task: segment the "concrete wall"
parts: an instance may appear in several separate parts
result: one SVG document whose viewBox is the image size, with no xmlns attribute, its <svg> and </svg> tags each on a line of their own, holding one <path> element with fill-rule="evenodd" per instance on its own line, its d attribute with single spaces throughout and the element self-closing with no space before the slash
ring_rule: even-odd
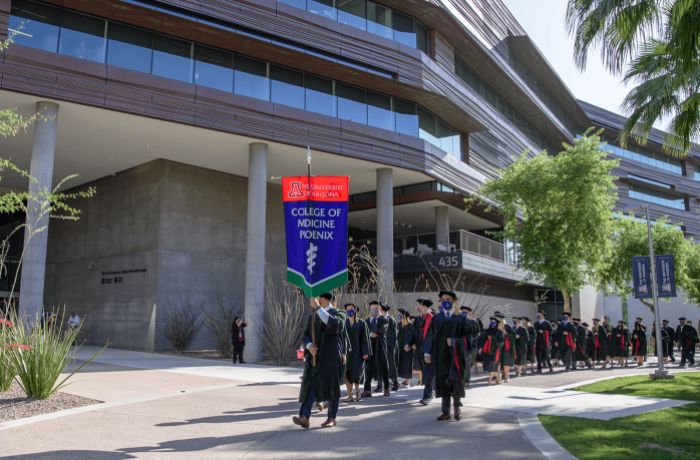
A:
<svg viewBox="0 0 700 460">
<path fill-rule="evenodd" d="M 243 302 L 247 197 L 247 178 L 164 160 L 156 160 L 92 183 L 98 191 L 93 198 L 77 203 L 83 214 L 78 221 L 55 221 L 50 225 L 45 300 L 46 307 L 64 305 L 86 319 L 84 337 L 88 344 L 102 344 L 108 340 L 118 347 L 151 350 L 168 350 L 170 345 L 160 332 L 161 322 L 159 307 L 169 302 L 178 303 L 186 300 L 215 307 L 218 290 L 229 303 Z M 283 209 L 280 186 L 268 184 L 266 260 L 277 277 L 283 272 L 286 261 Z M 214 347 L 208 331 L 203 330 L 192 345 L 193 349 Z"/>
</svg>

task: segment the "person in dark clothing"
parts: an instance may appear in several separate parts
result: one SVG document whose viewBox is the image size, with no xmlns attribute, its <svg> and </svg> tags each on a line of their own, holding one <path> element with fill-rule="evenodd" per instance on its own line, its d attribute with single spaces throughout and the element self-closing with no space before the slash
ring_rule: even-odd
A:
<svg viewBox="0 0 700 460">
<path fill-rule="evenodd" d="M 577 345 L 577 328 L 570 320 L 570 316 L 568 313 L 564 313 L 562 317 L 562 323 L 557 330 L 557 342 L 554 344 L 560 346 L 560 352 L 566 372 L 570 371 L 572 367 L 572 361 Z M 573 364 L 575 367 L 575 362 Z"/>
<path fill-rule="evenodd" d="M 693 326 L 691 320 L 688 320 L 681 330 L 680 342 L 682 354 L 681 357 L 680 367 L 685 367 L 686 362 L 688 362 L 690 367 L 695 367 L 695 354 L 696 344 L 700 342 L 700 338 L 698 336 L 698 331 Z"/>
<path fill-rule="evenodd" d="M 387 363 L 388 363 L 387 374 L 388 378 L 391 383 L 391 386 L 383 385 L 385 393 L 384 395 L 389 396 L 389 391 L 397 391 L 399 387 L 396 362 L 397 356 L 396 343 L 397 345 L 397 325 L 395 320 L 389 315 L 390 306 L 381 302 L 380 307 L 380 319 L 386 320 L 386 332 L 385 336 Z M 382 390 L 374 390 L 378 392 Z"/>
<path fill-rule="evenodd" d="M 592 328 L 585 322 L 581 324 L 585 328 L 587 336 L 587 344 L 586 353 L 589 358 L 593 368 L 595 368 L 594 360 L 596 355 L 595 340 L 595 335 Z"/>
<path fill-rule="evenodd" d="M 419 307 L 421 314 L 419 318 L 417 319 L 413 337 L 410 343 L 415 349 L 419 356 L 419 360 L 421 368 L 421 378 L 424 388 L 422 399 L 419 402 L 423 405 L 428 405 L 433 398 L 433 393 L 435 376 L 433 363 L 427 362 L 425 358 L 425 354 L 421 352 L 424 343 L 427 338 L 428 331 L 434 315 L 432 308 L 433 302 L 428 299 L 418 299 Z"/>
<path fill-rule="evenodd" d="M 606 369 L 609 358 L 608 347 L 608 334 L 598 318 L 594 318 L 593 332 L 594 334 L 595 359 L 598 364 L 602 359 L 603 363 L 603 369 Z"/>
<path fill-rule="evenodd" d="M 529 337 L 528 332 L 523 323 L 522 317 L 514 317 L 513 321 L 515 329 L 515 344 L 514 348 L 515 358 L 515 376 L 518 377 L 523 375 L 526 370 L 525 368 L 527 360 Z"/>
<path fill-rule="evenodd" d="M 634 355 L 638 362 L 638 367 L 642 366 L 645 358 L 647 354 L 647 342 L 646 327 L 643 326 L 640 321 L 636 321 L 634 329 L 632 333 L 631 341 Z"/>
<path fill-rule="evenodd" d="M 398 377 L 404 379 L 403 384 L 405 388 L 410 388 L 410 381 L 413 377 L 413 360 L 414 350 L 411 345 L 411 341 L 414 333 L 414 327 L 411 321 L 411 316 L 406 310 L 400 309 L 399 314 L 400 327 L 397 339 L 397 347 L 399 355 L 398 368 Z"/>
<path fill-rule="evenodd" d="M 236 316 L 232 322 L 231 337 L 233 348 L 233 364 L 236 364 L 237 360 L 241 364 L 245 364 L 243 358 L 243 354 L 245 343 L 245 332 L 244 328 L 248 327 L 249 321 L 244 322 L 242 318 Z"/>
<path fill-rule="evenodd" d="M 549 368 L 550 372 L 553 372 L 553 368 L 551 363 L 550 354 L 551 347 L 554 341 L 553 330 L 552 325 L 545 319 L 547 315 L 541 310 L 537 315 L 537 320 L 534 326 L 537 335 L 535 343 L 536 356 L 537 360 L 537 372 L 542 374 L 542 368 L 544 364 Z"/>
<path fill-rule="evenodd" d="M 492 381 L 495 376 L 496 384 L 500 384 L 499 367 L 500 357 L 505 339 L 505 333 L 499 328 L 500 319 L 494 316 L 490 318 L 489 327 L 483 331 L 479 344 L 479 352 L 483 357 L 483 363 L 485 371 L 489 373 L 488 386 L 492 385 Z"/>
<path fill-rule="evenodd" d="M 530 322 L 530 318 L 526 316 L 522 318 L 523 324 L 526 329 L 528 333 L 528 339 L 529 337 L 527 352 L 527 361 L 530 365 L 531 369 L 531 373 L 534 374 L 537 361 L 535 348 L 536 344 L 537 333 L 534 326 Z"/>
<path fill-rule="evenodd" d="M 562 358 L 562 353 L 560 344 L 558 340 L 559 330 L 561 326 L 561 320 L 551 322 L 552 330 L 551 359 L 553 366 L 557 366 L 561 364 L 560 361 Z"/>
<path fill-rule="evenodd" d="M 347 314 L 346 329 L 350 346 L 346 353 L 345 380 L 348 396 L 346 402 L 359 401 L 363 398 L 360 393 L 360 385 L 364 383 L 365 375 L 365 362 L 369 359 L 370 351 L 370 341 L 368 329 L 364 321 L 357 319 L 357 309 L 355 304 L 349 303 L 344 306 Z M 356 398 L 353 398 L 353 385 L 356 393 Z"/>
<path fill-rule="evenodd" d="M 630 334 L 626 326 L 625 322 L 621 320 L 618 323 L 618 327 L 612 332 L 613 338 L 613 349 L 618 359 L 618 365 L 621 367 L 627 367 L 627 359 L 629 355 Z"/>
<path fill-rule="evenodd" d="M 347 336 L 345 331 L 347 316 L 346 312 L 335 309 L 331 303 L 334 298 L 332 293 L 321 294 L 319 300 L 312 298 L 311 303 L 312 312 L 303 336 L 303 342 L 306 346 L 305 359 L 305 366 L 300 393 L 299 400 L 302 404 L 299 415 L 293 417 L 293 422 L 303 428 L 309 428 L 310 424 L 309 420 L 314 403 L 321 402 L 328 402 L 328 419 L 321 425 L 324 429 L 336 426 L 336 420 L 341 393 L 340 388 L 340 382 L 344 380 L 345 368 L 343 361 L 343 354 L 346 349 Z"/>
<path fill-rule="evenodd" d="M 494 316 L 498 318 L 502 324 L 501 327 L 505 336 L 505 340 L 501 355 L 500 362 L 502 383 L 509 383 L 509 369 L 514 365 L 515 353 L 515 337 L 516 333 L 512 326 L 507 323 L 504 315 L 499 312 L 495 312 Z"/>
<path fill-rule="evenodd" d="M 465 397 L 464 383 L 466 376 L 463 369 L 459 369 L 460 382 L 455 382 L 451 367 L 455 362 L 467 364 L 468 360 L 468 339 L 471 334 L 466 318 L 455 311 L 457 298 L 455 293 L 448 291 L 441 291 L 439 295 L 443 312 L 435 316 L 432 320 L 421 351 L 425 356 L 426 362 L 434 363 L 436 395 L 442 398 L 442 412 L 438 419 L 440 421 L 449 420 L 452 416 L 449 403 L 453 402 L 455 420 L 461 420 L 461 398 Z"/>
<path fill-rule="evenodd" d="M 574 354 L 574 363 L 571 370 L 576 370 L 579 363 L 584 363 L 590 369 L 592 368 L 592 364 L 587 352 L 588 344 L 587 328 L 582 325 L 580 318 L 574 318 L 573 322 L 576 327 L 577 336 L 576 347 Z"/>
<path fill-rule="evenodd" d="M 379 386 L 373 391 L 378 392 L 384 391 L 385 396 L 390 396 L 389 373 L 389 362 L 387 354 L 387 338 L 388 322 L 385 316 L 380 313 L 380 307 L 383 305 L 378 301 L 374 301 L 370 303 L 370 317 L 366 321 L 367 326 L 370 333 L 372 358 L 371 359 L 371 374 L 369 368 L 366 373 L 364 391 L 361 397 L 372 397 L 372 392 L 371 383 L 372 379 L 377 380 Z"/>
<path fill-rule="evenodd" d="M 668 320 L 663 320 L 663 328 L 666 332 L 668 336 L 667 349 L 664 351 L 669 361 L 675 363 L 674 349 L 675 337 L 675 331 L 669 324 Z"/>
<path fill-rule="evenodd" d="M 472 369 L 476 370 L 476 362 L 478 354 L 478 345 L 483 329 L 480 322 L 473 319 L 472 316 L 472 308 L 463 305 L 460 309 L 460 313 L 467 318 L 467 322 L 469 327 L 472 332 L 469 341 L 469 350 L 468 355 L 469 365 L 469 369 L 467 373 L 467 380 L 465 387 L 469 387 L 471 379 Z"/>
<path fill-rule="evenodd" d="M 668 364 L 668 358 L 669 336 L 667 331 L 663 325 L 660 329 L 662 341 L 662 357 L 664 364 Z M 652 329 L 651 337 L 656 341 L 656 324 L 653 324 Z M 658 350 L 656 346 L 654 348 L 654 353 L 658 358 Z"/>
<path fill-rule="evenodd" d="M 677 327 L 675 331 L 674 338 L 675 336 L 675 343 L 677 347 L 677 351 L 681 351 L 681 344 L 682 344 L 681 340 L 682 330 L 685 325 L 686 321 L 686 317 L 682 317 L 678 318 L 680 324 Z"/>
</svg>

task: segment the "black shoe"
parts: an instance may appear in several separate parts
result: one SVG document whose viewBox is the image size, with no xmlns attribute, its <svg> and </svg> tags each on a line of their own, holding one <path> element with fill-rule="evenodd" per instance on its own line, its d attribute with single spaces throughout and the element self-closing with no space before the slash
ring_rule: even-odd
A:
<svg viewBox="0 0 700 460">
<path fill-rule="evenodd" d="M 395 392 L 399 390 L 399 386 L 398 383 L 396 384 L 395 385 L 391 387 L 391 391 Z"/>
<path fill-rule="evenodd" d="M 427 398 L 423 398 L 423 399 L 419 401 L 419 403 L 425 406 L 426 406 L 431 402 L 433 398 L 429 397 Z"/>
<path fill-rule="evenodd" d="M 382 387 L 378 387 L 374 389 L 373 392 L 383 392 L 383 388 Z"/>
</svg>

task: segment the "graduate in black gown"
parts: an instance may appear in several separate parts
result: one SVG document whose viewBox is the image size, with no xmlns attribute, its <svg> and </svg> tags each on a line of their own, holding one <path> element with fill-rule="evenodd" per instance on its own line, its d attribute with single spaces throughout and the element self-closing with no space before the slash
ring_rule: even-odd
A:
<svg viewBox="0 0 700 460">
<path fill-rule="evenodd" d="M 410 381 L 413 377 L 413 362 L 414 350 L 412 347 L 411 342 L 414 332 L 414 327 L 412 323 L 410 314 L 405 309 L 400 309 L 398 318 L 400 322 L 400 327 L 397 339 L 397 347 L 399 351 L 398 373 L 398 377 L 404 379 L 403 384 L 405 388 L 410 388 Z"/>
<path fill-rule="evenodd" d="M 388 314 L 390 307 L 386 304 L 376 301 L 371 304 L 371 307 L 379 306 L 379 315 L 376 320 L 376 326 L 375 330 L 370 329 L 370 333 L 376 335 L 376 357 L 374 371 L 374 377 L 378 383 L 377 387 L 372 391 L 377 392 L 383 392 L 383 396 L 390 396 L 390 372 L 393 349 L 388 347 L 388 336 L 390 324 Z"/>
<path fill-rule="evenodd" d="M 309 319 L 302 339 L 305 346 L 305 365 L 299 400 L 302 404 L 298 417 L 293 417 L 293 422 L 303 428 L 309 428 L 310 422 L 311 409 L 316 402 L 328 402 L 328 418 L 321 426 L 325 428 L 335 427 L 340 398 L 340 382 L 344 379 L 345 367 L 343 363 L 343 357 L 347 336 L 345 330 L 347 315 L 344 311 L 337 310 L 330 304 L 335 296 L 329 292 L 320 296 L 319 300 L 311 298 L 311 305 L 313 313 Z"/>
<path fill-rule="evenodd" d="M 646 327 L 643 326 L 639 320 L 635 322 L 635 324 L 631 338 L 633 353 L 636 358 L 638 362 L 638 367 L 642 366 L 645 358 L 647 354 L 647 340 Z"/>
<path fill-rule="evenodd" d="M 515 349 L 515 331 L 512 326 L 507 323 L 504 314 L 495 311 L 494 316 L 498 318 L 502 324 L 501 329 L 503 330 L 505 337 L 504 345 L 501 353 L 500 364 L 502 376 L 501 376 L 503 383 L 507 383 L 509 380 L 509 373 L 510 369 L 514 364 L 514 359 L 516 354 Z"/>
<path fill-rule="evenodd" d="M 460 313 L 467 318 L 467 322 L 470 329 L 472 331 L 469 340 L 470 345 L 468 354 L 469 364 L 469 369 L 467 375 L 467 381 L 465 385 L 465 389 L 469 387 L 471 379 L 472 369 L 476 374 L 476 361 L 478 354 L 479 342 L 482 331 L 481 323 L 472 318 L 472 309 L 467 306 L 462 306 L 460 309 Z"/>
<path fill-rule="evenodd" d="M 395 319 L 388 314 L 388 309 L 385 312 L 388 324 L 387 331 L 387 353 L 389 368 L 389 377 L 391 384 L 391 391 L 396 391 L 399 389 L 398 378 L 398 353 L 399 347 L 397 346 L 398 332 L 398 325 Z M 380 306 L 381 311 L 384 307 Z M 385 307 L 389 308 L 387 304 Z"/>
<path fill-rule="evenodd" d="M 464 385 L 466 378 L 466 369 L 459 366 L 466 366 L 468 350 L 468 339 L 470 332 L 466 318 L 456 311 L 457 296 L 453 292 L 441 291 L 439 295 L 443 312 L 436 315 L 432 320 L 421 351 L 425 356 L 426 362 L 434 363 L 436 396 L 442 398 L 442 412 L 438 419 L 440 421 L 448 420 L 452 417 L 449 403 L 453 402 L 455 420 L 461 420 L 461 398 L 465 396 Z M 458 367 L 456 375 L 452 366 L 458 362 Z"/>
<path fill-rule="evenodd" d="M 483 331 L 479 344 L 479 354 L 483 356 L 483 362 L 484 370 L 489 373 L 489 379 L 487 385 L 490 386 L 494 377 L 496 378 L 496 384 L 500 384 L 499 367 L 500 357 L 505 339 L 505 335 L 499 326 L 501 324 L 499 318 L 494 316 L 490 318 L 489 327 Z"/>
<path fill-rule="evenodd" d="M 588 339 L 587 328 L 582 325 L 580 318 L 574 318 L 573 322 L 576 327 L 577 334 L 576 347 L 574 354 L 574 363 L 571 370 L 577 370 L 579 363 L 585 363 L 590 370 L 592 367 L 592 363 L 588 354 Z"/>
<path fill-rule="evenodd" d="M 523 324 L 527 330 L 529 339 L 527 353 L 527 361 L 530 365 L 532 375 L 535 373 L 535 367 L 537 362 L 535 349 L 537 334 L 535 328 L 531 323 L 529 317 L 525 316 L 526 317 L 522 317 L 523 321 Z"/>
<path fill-rule="evenodd" d="M 423 395 L 419 402 L 423 405 L 428 405 L 433 398 L 433 392 L 435 376 L 433 364 L 426 362 L 424 353 L 422 352 L 422 348 L 428 333 L 434 314 L 432 308 L 433 302 L 428 299 L 417 299 L 421 314 L 417 319 L 413 337 L 410 343 L 414 348 L 419 356 L 420 367 L 421 371 L 421 380 L 424 386 Z"/>
<path fill-rule="evenodd" d="M 591 361 L 593 369 L 596 367 L 594 362 L 596 349 L 595 348 L 595 335 L 592 327 L 590 327 L 588 323 L 584 322 L 582 324 L 586 330 L 587 338 L 587 349 L 586 351 L 587 355 Z"/>
<path fill-rule="evenodd" d="M 364 383 L 365 375 L 365 363 L 369 359 L 370 351 L 370 343 L 369 332 L 365 322 L 357 319 L 357 308 L 355 304 L 349 303 L 344 306 L 348 317 L 346 323 L 346 329 L 349 341 L 349 348 L 346 353 L 345 382 L 348 393 L 348 397 L 346 402 L 359 401 L 362 399 L 360 391 L 360 385 Z M 357 396 L 353 397 L 353 385 Z"/>
<path fill-rule="evenodd" d="M 613 338 L 613 349 L 619 365 L 621 367 L 627 367 L 627 360 L 629 353 L 630 334 L 624 321 L 620 320 L 617 328 L 613 330 L 612 334 Z"/>
<path fill-rule="evenodd" d="M 662 357 L 664 364 L 668 364 L 668 346 L 669 338 L 667 330 L 663 327 L 660 328 L 662 340 Z M 653 324 L 652 329 L 651 337 L 656 341 L 656 324 Z M 658 351 L 656 346 L 654 346 L 654 353 L 658 358 Z M 663 321 L 666 322 L 666 320 Z"/>
<path fill-rule="evenodd" d="M 555 341 L 553 326 L 546 319 L 545 311 L 539 311 L 537 315 L 537 320 L 534 325 L 535 330 L 537 334 L 535 346 L 537 363 L 537 372 L 542 374 L 542 367 L 546 365 L 551 373 L 553 370 L 550 354 L 551 347 Z"/>
<path fill-rule="evenodd" d="M 577 328 L 570 320 L 571 317 L 569 313 L 564 313 L 562 316 L 562 324 L 557 329 L 557 344 L 559 347 L 566 373 L 570 371 L 572 367 L 572 363 L 574 356 L 577 346 Z M 575 367 L 575 362 L 573 364 Z"/>
<path fill-rule="evenodd" d="M 527 357 L 528 353 L 527 351 L 529 340 L 528 332 L 523 323 L 522 318 L 518 317 L 513 318 L 515 330 L 515 373 L 516 377 L 522 376 L 526 370 Z"/>
<path fill-rule="evenodd" d="M 610 359 L 608 351 L 608 344 L 609 340 L 607 331 L 601 323 L 600 318 L 594 318 L 593 321 L 594 344 L 595 350 L 595 360 L 599 363 L 603 360 L 603 369 L 607 368 L 607 364 Z"/>
<path fill-rule="evenodd" d="M 663 327 L 666 331 L 668 336 L 668 350 L 665 352 L 670 362 L 675 362 L 674 347 L 675 339 L 676 341 L 675 331 L 669 324 L 668 320 L 663 320 Z"/>
<path fill-rule="evenodd" d="M 700 337 L 698 336 L 698 332 L 693 326 L 691 320 L 687 320 L 681 331 L 680 341 L 682 354 L 681 357 L 680 367 L 685 367 L 687 361 L 690 368 L 695 366 L 695 360 L 696 344 L 700 342 Z"/>
</svg>

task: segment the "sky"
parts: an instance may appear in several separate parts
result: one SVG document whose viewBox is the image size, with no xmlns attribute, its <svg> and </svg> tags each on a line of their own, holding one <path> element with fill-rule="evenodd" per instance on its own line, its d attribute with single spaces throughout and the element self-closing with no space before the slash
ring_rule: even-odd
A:
<svg viewBox="0 0 700 460">
<path fill-rule="evenodd" d="M 565 25 L 566 0 L 502 0 L 574 95 L 579 99 L 622 115 L 620 106 L 630 87 L 626 87 L 620 82 L 620 78 L 613 76 L 604 68 L 597 49 L 589 54 L 586 70 L 582 73 L 577 67 L 573 60 L 574 41 L 567 33 Z"/>
</svg>

